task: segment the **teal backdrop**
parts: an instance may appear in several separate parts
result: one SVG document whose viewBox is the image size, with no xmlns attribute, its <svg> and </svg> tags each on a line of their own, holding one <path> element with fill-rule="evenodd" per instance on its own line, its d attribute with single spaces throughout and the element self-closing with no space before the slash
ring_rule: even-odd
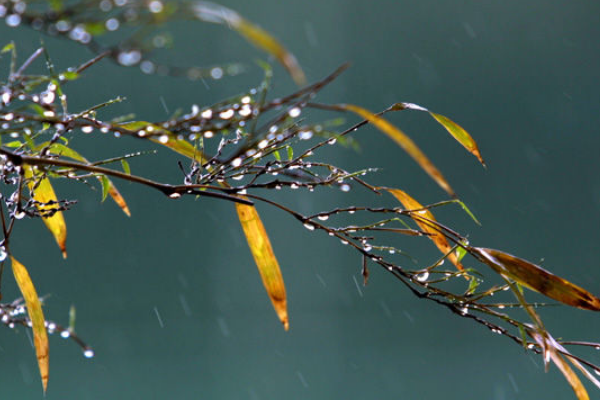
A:
<svg viewBox="0 0 600 400">
<path fill-rule="evenodd" d="M 265 294 L 232 205 L 212 200 L 168 200 L 148 189 L 122 182 L 118 185 L 133 211 L 130 219 L 98 192 L 72 183 L 56 184 L 61 196 L 80 200 L 67 215 L 69 256 L 65 262 L 40 221 L 25 221 L 15 233 L 11 250 L 28 267 L 39 292 L 46 295 L 46 317 L 66 323 L 71 303 L 77 307 L 77 331 L 96 351 L 94 359 L 85 359 L 77 346 L 54 335 L 50 340 L 50 382 L 46 399 L 490 399 L 574 399 L 570 386 L 552 365 L 546 374 L 540 357 L 528 353 L 508 339 L 412 295 L 388 275 L 374 268 L 369 285 L 357 291 L 361 260 L 356 253 L 318 232 L 309 232 L 286 214 L 260 206 L 287 284 L 291 331 L 283 331 Z M 295 54 L 312 82 L 349 60 L 353 66 L 319 95 L 322 102 L 349 102 L 378 111 L 397 101 L 415 102 L 456 120 L 476 138 L 489 167 L 485 170 L 424 113 L 399 113 L 389 118 L 411 135 L 442 171 L 484 225 L 478 228 L 458 208 L 441 212 L 440 219 L 468 235 L 472 244 L 501 249 L 536 262 L 600 294 L 599 238 L 600 212 L 600 46 L 599 3 L 590 1 L 341 1 L 227 1 L 223 2 L 278 37 Z M 253 60 L 267 58 L 226 27 L 188 21 L 168 26 L 177 41 L 173 52 L 159 55 L 173 64 L 189 65 L 241 61 L 249 67 L 245 75 L 203 83 L 156 76 L 102 62 L 68 88 L 72 111 L 122 95 L 128 101 L 111 108 L 104 116 L 135 113 L 139 119 L 166 119 L 175 109 L 208 104 L 258 84 L 263 74 Z M 444 199 L 446 195 L 389 139 L 368 127 L 355 134 L 362 151 L 331 147 L 321 155 L 347 169 L 381 167 L 371 181 L 401 188 L 426 204 Z M 0 399 L 41 399 L 42 395 L 34 354 L 27 333 L 0 329 Z M 541 311 L 549 329 L 559 338 L 600 341 L 600 314 L 555 306 Z M 278 193 L 276 199 L 302 212 L 373 201 L 367 193 L 357 188 L 349 192 L 331 191 Z M 137 141 L 92 135 L 74 140 L 73 145 L 90 159 L 118 156 L 140 147 Z M 132 169 L 156 179 L 178 181 L 177 156 L 161 151 L 132 162 Z M 92 57 L 86 49 L 69 42 L 42 37 L 58 68 L 76 65 Z M 41 35 L 24 27 L 13 29 L 1 24 L 0 46 L 14 39 L 22 60 L 39 46 Z M 437 250 L 423 240 L 406 240 L 402 245 L 425 265 L 438 257 Z M 276 66 L 273 95 L 284 94 L 295 88 L 285 71 Z M 19 296 L 11 275 L 4 272 L 2 292 L 4 302 Z M 583 351 L 592 362 L 600 363 L 599 354 Z M 587 385 L 594 399 L 600 392 Z M 2 59 L 0 68 L 6 73 L 7 61 Z"/>
</svg>

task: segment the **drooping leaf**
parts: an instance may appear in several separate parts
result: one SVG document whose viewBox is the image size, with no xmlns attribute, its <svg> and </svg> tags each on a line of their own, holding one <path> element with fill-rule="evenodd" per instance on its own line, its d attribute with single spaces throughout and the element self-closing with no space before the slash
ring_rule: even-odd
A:
<svg viewBox="0 0 600 400">
<path fill-rule="evenodd" d="M 42 214 L 54 212 L 51 216 L 43 216 L 43 221 L 54 237 L 65 259 L 67 255 L 66 247 L 67 229 L 62 211 L 54 211 L 58 205 L 56 196 L 53 188 L 48 178 L 36 170 L 32 166 L 24 165 L 24 173 L 29 188 L 33 195 L 33 199 L 42 204 L 36 204 L 36 207 Z M 55 204 L 46 204 L 51 202 Z"/>
<path fill-rule="evenodd" d="M 600 299 L 584 289 L 570 282 L 547 271 L 539 266 L 517 257 L 494 249 L 484 248 L 470 247 L 469 250 L 474 252 L 480 256 L 481 261 L 489 266 L 498 273 L 515 281 L 520 284 L 570 306 L 596 311 L 600 311 Z"/>
<path fill-rule="evenodd" d="M 435 113 L 421 106 L 411 103 L 398 103 L 391 107 L 395 110 L 409 109 L 428 112 L 431 116 L 449 132 L 456 140 L 479 160 L 481 164 L 485 167 L 486 165 L 482 157 L 476 142 L 465 129 L 447 117 L 443 115 Z"/>
<path fill-rule="evenodd" d="M 100 179 L 102 187 L 102 202 L 104 202 L 107 197 L 109 192 L 110 184 L 107 176 L 105 175 L 100 175 Z"/>
<path fill-rule="evenodd" d="M 272 302 L 274 308 L 286 331 L 289 328 L 286 293 L 284 283 L 278 262 L 273 251 L 270 241 L 263 224 L 254 206 L 250 206 L 237 203 L 235 204 L 238 216 L 254 259 L 259 271 L 266 290 Z"/>
<path fill-rule="evenodd" d="M 11 263 L 14 276 L 25 302 L 29 318 L 32 324 L 33 340 L 35 349 L 44 392 L 46 391 L 49 377 L 49 347 L 45 321 L 40 301 L 36 291 L 26 267 L 11 256 Z"/>
<path fill-rule="evenodd" d="M 107 188 L 106 194 L 110 195 L 113 200 L 122 210 L 127 216 L 131 216 L 131 213 L 125 200 L 112 181 L 108 176 L 103 175 L 98 177 L 98 179 L 101 183 L 103 188 L 103 202 L 105 198 L 104 192 L 105 184 Z M 67 146 L 60 143 L 52 143 L 46 142 L 37 146 L 37 151 L 49 145 L 49 152 L 53 154 L 64 156 L 84 163 L 89 164 L 88 160 L 76 151 Z"/>
<path fill-rule="evenodd" d="M 209 2 L 203 1 L 195 1 L 192 6 L 192 11 L 197 18 L 203 21 L 222 24 L 227 26 L 236 31 L 248 41 L 257 47 L 265 51 L 277 59 L 287 70 L 298 85 L 303 85 L 307 82 L 305 76 L 294 55 L 287 50 L 280 42 L 263 29 L 244 18 L 236 12 L 223 6 Z"/>
<path fill-rule="evenodd" d="M 554 363 L 565 377 L 571 386 L 576 395 L 578 400 L 589 400 L 589 396 L 579 377 L 575 373 L 561 354 L 559 354 L 555 346 L 556 341 L 545 332 L 544 335 L 535 331 L 530 331 L 530 333 L 533 338 L 540 346 L 544 352 L 544 357 L 548 356 Z"/>
<path fill-rule="evenodd" d="M 387 189 L 393 196 L 400 201 L 407 210 L 420 210 L 411 213 L 411 217 L 423 231 L 429 234 L 428 236 L 443 254 L 446 254 L 450 252 L 452 248 L 445 237 L 430 221 L 437 222 L 434 216 L 429 210 L 423 209 L 423 206 L 419 202 L 403 191 L 399 189 Z M 452 252 L 448 256 L 451 262 L 461 271 L 464 269 L 457 256 L 456 252 Z"/>
<path fill-rule="evenodd" d="M 402 131 L 383 118 L 361 107 L 348 104 L 344 104 L 339 107 L 357 114 L 374 125 L 380 130 L 391 138 L 403 148 L 430 176 L 437 184 L 453 197 L 456 197 L 455 193 L 441 173 L 409 137 Z"/>
</svg>

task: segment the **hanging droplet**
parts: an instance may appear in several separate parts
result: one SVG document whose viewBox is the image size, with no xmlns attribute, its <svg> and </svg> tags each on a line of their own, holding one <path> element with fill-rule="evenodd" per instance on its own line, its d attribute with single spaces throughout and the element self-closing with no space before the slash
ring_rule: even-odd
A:
<svg viewBox="0 0 600 400">
<path fill-rule="evenodd" d="M 60 332 L 60 336 L 65 339 L 66 339 L 70 337 L 70 331 L 68 330 L 64 330 Z"/>
<path fill-rule="evenodd" d="M 365 244 L 363 248 L 366 252 L 368 252 L 372 250 L 372 246 L 368 244 Z"/>
<path fill-rule="evenodd" d="M 349 192 L 351 190 L 351 186 L 348 184 L 345 183 L 340 186 L 340 190 L 343 192 Z"/>
<path fill-rule="evenodd" d="M 242 164 L 242 160 L 239 156 L 238 158 L 235 158 L 231 163 L 232 166 L 234 167 L 238 167 Z"/>
<path fill-rule="evenodd" d="M 7 253 L 5 248 L 4 246 L 0 246 L 0 262 L 4 261 L 7 257 Z"/>
<path fill-rule="evenodd" d="M 329 219 L 329 216 L 327 215 L 319 215 L 317 218 L 320 220 L 324 221 Z"/>
<path fill-rule="evenodd" d="M 334 145 L 337 141 L 337 139 L 336 138 L 332 138 L 328 140 L 327 143 L 327 144 L 332 145 Z"/>
<path fill-rule="evenodd" d="M 289 116 L 293 118 L 294 118 L 298 117 L 301 113 L 301 109 L 299 107 L 295 107 L 291 109 L 290 109 L 288 113 Z"/>
<path fill-rule="evenodd" d="M 307 222 L 303 224 L 305 228 L 312 231 L 315 230 L 315 226 Z"/>
<path fill-rule="evenodd" d="M 429 276 L 430 275 L 428 271 L 425 271 L 424 273 L 418 274 L 416 279 L 420 282 L 423 282 L 427 280 Z"/>
<path fill-rule="evenodd" d="M 177 199 L 181 197 L 181 194 L 177 192 L 174 192 L 169 195 L 169 198 L 173 199 Z"/>
<path fill-rule="evenodd" d="M 87 125 L 89 126 L 85 126 L 81 127 L 81 131 L 86 134 L 93 132 L 94 128 L 93 126 Z"/>
<path fill-rule="evenodd" d="M 17 210 L 13 213 L 15 219 L 20 220 L 24 218 L 26 214 L 26 213 L 21 210 Z"/>
<path fill-rule="evenodd" d="M 161 135 L 159 138 L 159 142 L 162 144 L 164 144 L 168 143 L 169 139 L 168 135 Z"/>
<path fill-rule="evenodd" d="M 95 354 L 93 350 L 91 349 L 85 349 L 83 352 L 84 357 L 89 358 L 93 358 Z"/>
</svg>

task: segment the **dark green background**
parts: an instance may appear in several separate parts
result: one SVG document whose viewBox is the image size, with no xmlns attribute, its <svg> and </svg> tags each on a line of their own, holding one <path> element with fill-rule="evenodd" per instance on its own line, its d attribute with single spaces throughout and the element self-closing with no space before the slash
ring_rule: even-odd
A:
<svg viewBox="0 0 600 400">
<path fill-rule="evenodd" d="M 55 336 L 51 340 L 51 374 L 47 399 L 337 399 L 573 399 L 569 386 L 553 366 L 545 375 L 540 356 L 529 355 L 511 341 L 416 298 L 388 275 L 373 269 L 371 282 L 359 295 L 354 279 L 360 279 L 360 256 L 320 233 L 311 233 L 285 214 L 260 207 L 287 283 L 291 328 L 286 334 L 280 326 L 263 289 L 231 204 L 207 200 L 170 201 L 149 190 L 120 182 L 119 186 L 134 214 L 129 220 L 110 201 L 100 204 L 100 194 L 71 183 L 57 186 L 63 196 L 81 200 L 68 216 L 70 257 L 65 262 L 39 220 L 21 223 L 11 246 L 16 257 L 28 267 L 40 293 L 52 293 L 45 308 L 47 317 L 65 323 L 70 304 L 78 306 L 78 333 L 94 347 L 97 357 L 84 360 L 78 347 Z M 376 111 L 398 101 L 415 102 L 455 119 L 475 137 L 490 168 L 485 170 L 424 113 L 402 113 L 390 117 L 422 147 L 484 224 L 479 229 L 458 210 L 441 212 L 443 221 L 469 235 L 473 244 L 502 249 L 537 262 L 597 293 L 600 289 L 598 227 L 600 222 L 599 99 L 599 4 L 589 1 L 320 1 L 286 2 L 267 0 L 258 2 L 230 1 L 226 3 L 274 34 L 296 54 L 310 80 L 320 79 L 346 60 L 353 67 L 321 94 L 320 101 L 355 103 Z M 72 111 L 121 95 L 129 99 L 104 116 L 133 112 L 141 119 L 166 119 L 161 97 L 170 110 L 208 104 L 259 83 L 262 71 L 251 62 L 261 54 L 225 27 L 188 22 L 171 26 L 179 44 L 175 52 L 162 55 L 173 63 L 210 65 L 217 62 L 244 61 L 251 67 L 248 74 L 207 84 L 147 75 L 103 62 L 68 89 Z M 330 149 L 321 155 L 348 169 L 376 166 L 384 168 L 372 181 L 402 188 L 425 203 L 444 199 L 444 193 L 387 138 L 368 127 L 355 135 L 363 147 L 359 154 L 344 148 Z M 0 399 L 42 398 L 35 358 L 26 334 L 0 329 Z M 556 337 L 599 341 L 600 316 L 590 312 L 560 307 L 541 311 Z M 300 212 L 326 209 L 338 204 L 365 204 L 373 199 L 359 189 L 346 193 L 321 191 L 314 196 L 300 190 L 277 198 Z M 137 142 L 93 135 L 72 143 L 90 159 L 117 156 L 136 148 Z M 132 169 L 159 179 L 179 179 L 175 158 L 165 151 L 132 163 Z M 59 68 L 81 63 L 91 56 L 87 50 L 71 43 L 44 38 Z M 23 59 L 39 45 L 39 34 L 25 28 L 13 29 L 0 25 L 0 45 L 14 39 Z M 427 264 L 439 256 L 433 246 L 419 239 L 400 244 Z M 295 88 L 283 70 L 276 67 L 275 93 L 283 94 Z M 3 280 L 4 301 L 19 295 L 9 273 Z M 591 361 L 600 362 L 598 355 L 586 352 Z M 600 393 L 589 385 L 592 399 Z M 155 309 L 160 313 L 164 327 L 157 320 Z"/>
</svg>

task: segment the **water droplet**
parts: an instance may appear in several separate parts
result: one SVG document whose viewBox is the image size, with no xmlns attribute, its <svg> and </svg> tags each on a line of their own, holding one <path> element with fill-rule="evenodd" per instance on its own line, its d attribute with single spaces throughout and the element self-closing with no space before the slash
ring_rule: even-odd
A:
<svg viewBox="0 0 600 400">
<path fill-rule="evenodd" d="M 169 194 L 169 198 L 173 199 L 177 199 L 181 197 L 181 194 L 176 192 Z"/>
<path fill-rule="evenodd" d="M 238 158 L 235 158 L 231 163 L 232 166 L 234 167 L 238 167 L 242 164 L 242 160 L 239 156 Z"/>
<path fill-rule="evenodd" d="M 468 307 L 464 306 L 466 307 L 461 308 L 460 311 L 461 314 L 464 315 L 468 314 L 469 310 Z"/>
<path fill-rule="evenodd" d="M 217 80 L 223 77 L 223 69 L 219 67 L 212 68 L 210 73 L 212 78 Z"/>
<path fill-rule="evenodd" d="M 94 128 L 93 126 L 87 125 L 89 126 L 85 126 L 81 127 L 81 131 L 86 134 L 93 132 Z"/>
<path fill-rule="evenodd" d="M 60 332 L 60 336 L 65 339 L 66 339 L 70 337 L 70 331 L 68 330 L 64 330 Z"/>
<path fill-rule="evenodd" d="M 246 104 L 244 104 L 238 112 L 242 117 L 246 117 L 252 114 L 252 108 L 250 105 Z"/>
<path fill-rule="evenodd" d="M 366 252 L 368 252 L 372 250 L 372 246 L 368 244 L 365 244 L 363 248 Z"/>
<path fill-rule="evenodd" d="M 167 144 L 169 140 L 169 136 L 167 135 L 161 135 L 158 140 L 162 144 Z"/>
<path fill-rule="evenodd" d="M 214 135 L 213 131 L 207 130 L 209 131 L 205 131 L 203 135 L 206 138 L 212 138 Z"/>
<path fill-rule="evenodd" d="M 20 220 L 24 218 L 26 214 L 21 210 L 16 210 L 13 215 L 15 219 Z"/>
<path fill-rule="evenodd" d="M 12 14 L 8 16 L 7 16 L 5 20 L 6 24 L 10 27 L 17 27 L 21 22 L 21 16 L 18 14 Z"/>
<path fill-rule="evenodd" d="M 83 352 L 84 357 L 89 358 L 93 358 L 95 354 L 93 350 L 91 349 L 85 349 Z"/>
<path fill-rule="evenodd" d="M 337 141 L 337 139 L 336 138 L 332 138 L 328 140 L 327 143 L 327 144 L 332 145 L 334 145 Z"/>
<path fill-rule="evenodd" d="M 233 109 L 229 109 L 219 113 L 219 117 L 222 119 L 226 120 L 232 118 L 234 114 L 234 113 Z"/>
<path fill-rule="evenodd" d="M 249 96 L 245 96 L 241 98 L 241 103 L 246 104 L 250 103 L 251 101 L 251 97 Z"/>
<path fill-rule="evenodd" d="M 258 147 L 258 148 L 263 149 L 268 146 L 268 142 L 267 140 L 263 140 L 259 142 Z"/>
<path fill-rule="evenodd" d="M 11 93 L 9 92 L 4 92 L 0 97 L 0 98 L 4 104 L 8 104 L 10 102 L 11 98 Z"/>
<path fill-rule="evenodd" d="M 242 180 L 244 176 L 243 174 L 239 174 L 232 176 L 231 179 L 238 181 L 238 180 Z"/>
<path fill-rule="evenodd" d="M 355 212 L 355 210 L 349 210 L 348 213 L 350 214 L 354 214 Z"/>
<path fill-rule="evenodd" d="M 395 254 L 396 250 L 395 252 L 395 249 L 389 249 L 389 254 Z"/>
<path fill-rule="evenodd" d="M 281 188 L 281 185 L 276 185 L 275 188 L 277 190 L 281 190 L 282 186 Z"/>
<path fill-rule="evenodd" d="M 418 274 L 416 279 L 420 282 L 423 282 L 427 280 L 429 276 L 430 275 L 428 271 L 425 271 L 424 273 Z"/>
<path fill-rule="evenodd" d="M 298 189 L 299 187 L 296 183 L 292 183 L 290 186 L 291 189 Z"/>
<path fill-rule="evenodd" d="M 324 221 L 329 219 L 329 216 L 327 215 L 319 215 L 317 218 L 320 220 Z"/>
<path fill-rule="evenodd" d="M 299 139 L 304 140 L 308 140 L 312 138 L 313 134 L 313 132 L 309 130 L 301 130 L 298 135 Z"/>
<path fill-rule="evenodd" d="M 343 184 L 340 186 L 340 190 L 343 192 L 349 192 L 351 190 L 351 186 L 348 184 Z"/>
<path fill-rule="evenodd" d="M 206 109 L 208 110 L 204 110 L 201 114 L 201 117 L 205 119 L 209 119 L 212 118 L 212 110 L 210 109 Z"/>
<path fill-rule="evenodd" d="M 164 7 L 161 1 L 155 0 L 153 1 L 151 1 L 148 5 L 149 10 L 153 13 L 158 13 L 162 12 Z"/>
<path fill-rule="evenodd" d="M 120 53 L 119 54 L 117 58 L 118 61 L 121 65 L 126 66 L 132 66 L 137 64 L 141 59 L 141 55 L 140 51 L 136 50 L 131 50 L 133 51 L 124 51 Z"/>
<path fill-rule="evenodd" d="M 505 305 L 503 304 L 499 304 L 498 307 L 498 309 L 504 309 L 505 307 Z"/>
<path fill-rule="evenodd" d="M 315 226 L 307 222 L 305 224 L 304 222 L 304 227 L 307 229 L 312 231 L 315 230 Z"/>
<path fill-rule="evenodd" d="M 105 26 L 108 31 L 114 31 L 118 29 L 120 24 L 118 20 L 115 18 L 110 18 L 105 22 Z"/>
<path fill-rule="evenodd" d="M 288 115 L 293 118 L 299 117 L 301 113 L 301 109 L 298 107 L 294 107 L 288 111 Z"/>
<path fill-rule="evenodd" d="M 347 245 L 350 243 L 346 240 L 341 240 L 341 244 L 346 245 Z"/>
<path fill-rule="evenodd" d="M 6 259 L 7 255 L 7 254 L 6 250 L 4 246 L 0 246 L 0 262 L 4 261 Z"/>
</svg>

